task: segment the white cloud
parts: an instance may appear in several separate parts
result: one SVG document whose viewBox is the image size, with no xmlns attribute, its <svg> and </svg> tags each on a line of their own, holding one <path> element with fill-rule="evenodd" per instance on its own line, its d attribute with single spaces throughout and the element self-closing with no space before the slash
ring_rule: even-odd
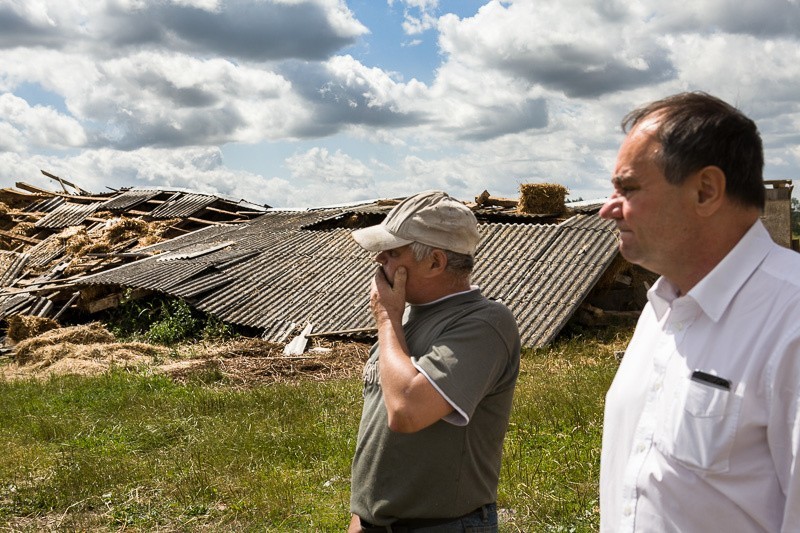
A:
<svg viewBox="0 0 800 533">
<path fill-rule="evenodd" d="M 40 169 L 50 172 L 74 183 L 84 189 L 97 193 L 131 186 L 146 187 L 185 188 L 200 193 L 220 195 L 234 199 L 244 199 L 251 202 L 274 205 L 287 205 L 290 183 L 279 178 L 267 178 L 248 172 L 232 170 L 224 166 L 219 149 L 213 148 L 193 148 L 170 150 L 145 148 L 126 152 L 105 149 L 84 151 L 78 155 L 63 158 L 34 155 L 26 157 L 11 153 L 0 153 L 0 182 L 23 181 L 52 189 L 52 183 L 40 175 Z"/>
<path fill-rule="evenodd" d="M 0 124 L 4 125 L 7 133 L 11 127 L 18 132 L 17 138 L 24 140 L 26 144 L 40 148 L 65 148 L 83 145 L 86 141 L 86 135 L 79 122 L 72 118 L 62 115 L 52 108 L 41 106 L 30 106 L 28 102 L 9 93 L 0 94 Z"/>
<path fill-rule="evenodd" d="M 620 141 L 619 120 L 634 106 L 682 90 L 707 90 L 741 107 L 757 121 L 765 140 L 769 175 L 800 176 L 800 99 L 800 4 L 787 0 L 765 0 L 761 4 L 726 0 L 687 1 L 623 0 L 488 0 L 473 17 L 440 16 L 443 4 L 436 0 L 389 0 L 395 25 L 404 23 L 407 43 L 383 43 L 382 26 L 365 27 L 344 0 L 0 0 L 0 152 L 3 175 L 26 180 L 41 167 L 92 187 L 156 184 L 204 189 L 274 205 L 317 205 L 409 193 L 436 186 L 468 199 L 486 188 L 492 193 L 514 196 L 520 182 L 553 180 L 584 197 L 608 192 L 608 175 Z M 400 55 L 410 61 L 425 50 L 437 34 L 440 58 L 430 83 L 421 83 L 404 72 Z M 229 143 L 253 146 L 246 172 L 228 169 L 219 148 Z M 370 53 L 357 53 L 380 45 L 391 47 L 393 71 Z M 260 161 L 256 150 L 270 140 L 269 162 Z M 34 105 L 39 88 L 49 97 L 49 105 Z"/>
<path fill-rule="evenodd" d="M 0 121 L 0 155 L 4 152 L 26 153 L 27 149 L 24 137 L 20 131 L 7 122 L 3 121 Z"/>
<path fill-rule="evenodd" d="M 402 28 L 407 35 L 417 35 L 435 27 L 438 19 L 437 14 L 439 6 L 439 0 L 398 0 L 403 4 L 404 20 L 402 24 Z M 394 3 L 394 0 L 386 0 L 391 7 Z"/>
<path fill-rule="evenodd" d="M 498 72 L 572 97 L 589 98 L 658 82 L 675 75 L 664 48 L 658 45 L 646 31 L 647 23 L 633 18 L 634 8 L 625 9 L 612 3 L 602 5 L 607 9 L 597 9 L 596 5 L 579 0 L 568 0 L 563 2 L 541 2 L 521 1 L 502 3 L 496 0 L 482 7 L 474 17 L 462 20 L 451 14 L 443 16 L 439 21 L 440 45 L 449 56 L 448 61 L 462 63 L 474 71 L 483 73 Z"/>
<path fill-rule="evenodd" d="M 376 194 L 372 170 L 363 162 L 344 153 L 340 149 L 331 154 L 326 148 L 314 147 L 303 153 L 297 154 L 286 159 L 285 165 L 291 172 L 292 182 L 302 184 L 299 191 L 296 187 L 290 196 L 298 205 L 308 205 L 309 198 L 313 198 L 322 204 L 338 203 L 332 198 L 337 198 L 344 202 L 374 198 Z"/>
</svg>

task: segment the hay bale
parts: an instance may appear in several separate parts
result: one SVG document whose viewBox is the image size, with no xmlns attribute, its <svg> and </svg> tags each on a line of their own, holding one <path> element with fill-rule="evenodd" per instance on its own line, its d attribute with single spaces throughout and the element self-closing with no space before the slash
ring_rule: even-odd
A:
<svg viewBox="0 0 800 533">
<path fill-rule="evenodd" d="M 559 184 L 538 183 L 520 184 L 520 199 L 517 208 L 520 213 L 533 214 L 544 214 L 561 215 L 565 210 L 564 201 L 568 192 L 567 188 Z"/>
<path fill-rule="evenodd" d="M 59 327 L 59 325 L 56 321 L 49 318 L 29 315 L 13 315 L 6 318 L 8 325 L 6 336 L 8 340 L 15 343 L 34 337 Z"/>
<path fill-rule="evenodd" d="M 36 337 L 29 338 L 18 343 L 12 356 L 13 360 L 20 364 L 26 364 L 40 356 L 48 357 L 50 354 L 37 355 L 38 350 L 46 346 L 53 346 L 65 343 L 84 345 L 96 343 L 112 343 L 115 339 L 114 335 L 97 323 L 56 329 L 48 331 Z"/>
<path fill-rule="evenodd" d="M 133 239 L 135 237 L 143 236 L 149 234 L 149 228 L 148 224 L 145 220 L 123 217 L 110 223 L 105 230 L 105 238 L 109 243 L 114 244 Z"/>
</svg>

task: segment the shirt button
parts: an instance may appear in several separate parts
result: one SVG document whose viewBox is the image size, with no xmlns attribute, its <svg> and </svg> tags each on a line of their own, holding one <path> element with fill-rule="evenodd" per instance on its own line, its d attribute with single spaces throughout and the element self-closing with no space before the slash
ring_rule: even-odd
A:
<svg viewBox="0 0 800 533">
<path fill-rule="evenodd" d="M 625 516 L 630 516 L 632 513 L 632 506 L 629 504 L 624 507 L 624 511 L 623 511 Z"/>
<path fill-rule="evenodd" d="M 639 443 L 636 448 L 637 452 L 640 453 L 644 451 L 645 451 L 646 446 L 642 443 Z"/>
</svg>

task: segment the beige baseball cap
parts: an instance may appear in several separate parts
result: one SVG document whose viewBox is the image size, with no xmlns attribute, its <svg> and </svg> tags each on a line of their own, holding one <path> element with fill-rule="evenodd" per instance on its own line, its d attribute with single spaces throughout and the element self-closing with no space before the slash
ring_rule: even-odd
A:
<svg viewBox="0 0 800 533">
<path fill-rule="evenodd" d="M 416 241 L 429 246 L 469 255 L 474 255 L 479 239 L 476 217 L 467 206 L 442 191 L 430 190 L 408 197 L 392 209 L 381 224 L 352 231 L 352 237 L 361 247 L 372 252 L 378 252 L 404 246 Z"/>
</svg>

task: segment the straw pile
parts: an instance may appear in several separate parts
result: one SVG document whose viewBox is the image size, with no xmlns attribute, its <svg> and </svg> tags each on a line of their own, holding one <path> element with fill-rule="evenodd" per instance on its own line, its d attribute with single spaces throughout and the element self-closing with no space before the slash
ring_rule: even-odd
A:
<svg viewBox="0 0 800 533">
<path fill-rule="evenodd" d="M 16 343 L 42 334 L 50 330 L 56 329 L 60 326 L 56 321 L 49 318 L 29 315 L 13 315 L 6 318 L 8 326 L 6 336 L 9 341 Z"/>
<path fill-rule="evenodd" d="M 545 214 L 560 215 L 565 211 L 564 202 L 568 189 L 562 185 L 545 183 L 537 184 L 520 184 L 520 199 L 517 208 L 520 213 L 531 214 Z"/>
<path fill-rule="evenodd" d="M 51 358 L 55 346 L 55 352 L 59 349 L 68 349 L 67 345 L 78 345 L 105 344 L 114 342 L 115 337 L 98 323 L 49 330 L 38 336 L 25 339 L 19 342 L 16 346 L 12 359 L 19 364 L 25 364 Z"/>
</svg>

